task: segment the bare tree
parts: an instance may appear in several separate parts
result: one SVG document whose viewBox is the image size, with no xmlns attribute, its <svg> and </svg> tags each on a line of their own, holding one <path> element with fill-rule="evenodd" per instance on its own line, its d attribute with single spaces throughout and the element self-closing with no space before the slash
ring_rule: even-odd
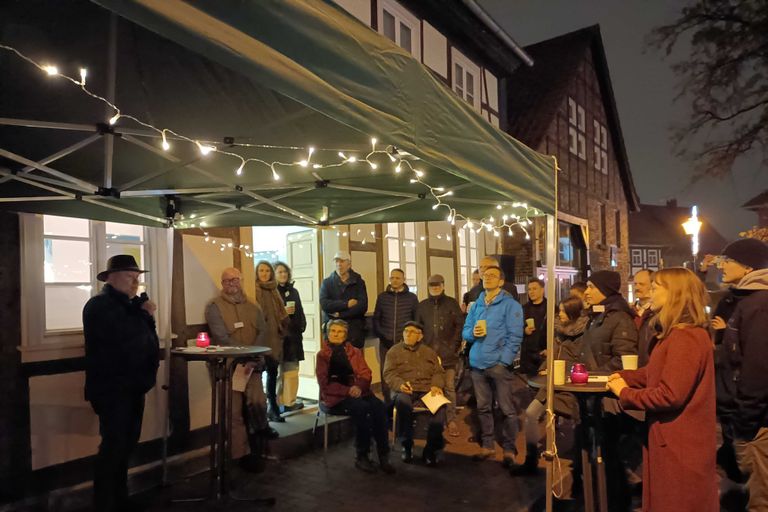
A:
<svg viewBox="0 0 768 512">
<path fill-rule="evenodd" d="M 721 177 L 730 172 L 739 157 L 753 151 L 761 151 L 763 164 L 768 163 L 768 0 L 694 0 L 682 9 L 681 14 L 674 23 L 654 29 L 648 39 L 650 45 L 670 55 L 675 48 L 690 48 L 689 58 L 673 64 L 673 69 L 681 80 L 677 99 L 690 100 L 691 114 L 687 122 L 672 129 L 678 155 L 693 160 L 697 178 L 705 175 Z"/>
</svg>

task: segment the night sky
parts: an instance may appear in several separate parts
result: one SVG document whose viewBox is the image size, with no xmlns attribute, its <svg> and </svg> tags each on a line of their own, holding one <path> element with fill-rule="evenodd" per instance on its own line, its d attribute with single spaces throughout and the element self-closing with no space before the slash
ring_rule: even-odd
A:
<svg viewBox="0 0 768 512">
<path fill-rule="evenodd" d="M 645 37 L 654 27 L 674 21 L 682 3 L 669 1 L 609 0 L 479 0 L 479 2 L 522 47 L 594 24 L 600 25 L 634 181 L 641 203 L 662 204 L 669 198 L 677 198 L 680 205 L 698 204 L 701 217 L 710 220 L 726 239 L 737 238 L 738 232 L 756 224 L 757 216 L 739 207 L 768 187 L 768 170 L 760 165 L 760 155 L 752 155 L 739 161 L 734 172 L 723 180 L 705 179 L 691 186 L 691 164 L 676 157 L 670 135 L 672 125 L 686 121 L 689 101 L 681 100 L 674 102 L 677 80 L 671 69 L 675 54 L 665 61 L 663 54 L 645 46 Z M 676 53 L 684 57 L 684 48 Z M 514 94 L 514 84 L 510 84 L 510 89 Z"/>
</svg>

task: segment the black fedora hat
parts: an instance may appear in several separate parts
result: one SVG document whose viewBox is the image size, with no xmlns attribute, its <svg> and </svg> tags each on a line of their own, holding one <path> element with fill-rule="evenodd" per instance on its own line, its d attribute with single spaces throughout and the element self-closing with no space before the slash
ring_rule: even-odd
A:
<svg viewBox="0 0 768 512">
<path fill-rule="evenodd" d="M 108 275 L 113 272 L 124 271 L 132 271 L 142 273 L 148 272 L 147 270 L 143 270 L 139 268 L 135 259 L 132 255 L 121 254 L 123 255 L 116 255 L 109 258 L 107 264 L 107 269 L 97 274 L 97 279 L 100 281 L 106 281 Z"/>
</svg>

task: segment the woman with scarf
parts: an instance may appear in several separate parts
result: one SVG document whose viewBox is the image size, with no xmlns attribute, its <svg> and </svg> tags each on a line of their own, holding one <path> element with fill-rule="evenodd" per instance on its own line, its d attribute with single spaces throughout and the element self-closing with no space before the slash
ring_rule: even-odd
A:
<svg viewBox="0 0 768 512">
<path fill-rule="evenodd" d="M 556 392 L 554 396 L 554 410 L 557 416 L 557 441 L 560 464 L 556 467 L 560 473 L 555 475 L 556 482 L 555 488 L 560 490 L 558 500 L 566 503 L 557 503 L 557 509 L 567 509 L 573 498 L 573 462 L 575 455 L 575 427 L 579 417 L 578 399 L 570 392 Z M 555 341 L 553 349 L 554 360 L 566 360 L 566 368 L 579 361 L 581 349 L 581 338 L 587 325 L 588 317 L 583 314 L 583 301 L 577 297 L 570 297 L 560 302 L 558 315 L 555 320 Z M 526 456 L 524 464 L 512 466 L 509 471 L 513 476 L 537 474 L 538 466 L 538 443 L 541 437 L 539 425 L 545 413 L 546 389 L 542 388 L 526 410 Z M 541 365 L 539 373 L 543 374 L 546 367 L 546 360 Z"/>
<path fill-rule="evenodd" d="M 290 267 L 285 262 L 275 262 L 275 268 L 278 292 L 284 303 L 289 319 L 289 327 L 283 341 L 283 359 L 278 377 L 277 394 L 285 412 L 295 411 L 303 408 L 303 403 L 297 401 L 297 397 L 299 381 L 299 362 L 304 360 L 303 339 L 303 333 L 306 328 L 306 320 L 299 292 L 294 286 Z"/>
<path fill-rule="evenodd" d="M 372 375 L 361 350 L 347 342 L 348 324 L 344 320 L 334 319 L 327 324 L 328 338 L 316 358 L 316 374 L 320 390 L 321 408 L 330 414 L 351 416 L 355 424 L 356 434 L 356 467 L 364 472 L 373 473 L 377 470 L 369 458 L 369 452 L 372 435 L 375 439 L 379 461 L 379 469 L 388 474 L 396 472 L 388 460 L 389 448 L 385 405 L 370 390 Z"/>
<path fill-rule="evenodd" d="M 648 365 L 637 370 L 625 370 L 609 376 L 608 387 L 619 399 L 625 409 L 645 411 L 648 436 L 643 452 L 643 511 L 664 512 L 714 512 L 720 510 L 715 458 L 716 449 L 715 378 L 713 347 L 707 329 L 709 323 L 705 309 L 708 299 L 705 288 L 695 274 L 685 268 L 668 268 L 654 273 L 651 295 L 651 306 L 657 314 L 654 321 L 660 326 L 660 332 L 651 350 Z"/>
<path fill-rule="evenodd" d="M 281 418 L 276 393 L 278 370 L 283 358 L 283 340 L 288 331 L 289 319 L 282 299 L 277 289 L 277 283 L 274 269 L 270 263 L 262 260 L 256 264 L 256 284 L 255 301 L 261 308 L 264 314 L 266 326 L 266 330 L 263 337 L 263 343 L 271 349 L 270 355 L 266 356 L 267 376 L 267 396 L 269 408 L 268 419 L 272 422 L 285 422 L 285 418 Z"/>
</svg>

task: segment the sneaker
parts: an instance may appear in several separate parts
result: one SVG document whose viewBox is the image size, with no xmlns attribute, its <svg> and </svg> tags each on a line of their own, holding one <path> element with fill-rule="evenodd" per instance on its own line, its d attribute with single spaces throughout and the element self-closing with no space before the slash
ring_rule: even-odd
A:
<svg viewBox="0 0 768 512">
<path fill-rule="evenodd" d="M 511 451 L 503 451 L 502 466 L 506 468 L 510 468 L 515 465 L 516 465 L 515 461 L 516 453 Z"/>
<path fill-rule="evenodd" d="M 377 470 L 376 467 L 370 460 L 367 456 L 361 456 L 356 459 L 355 463 L 355 467 L 360 470 L 367 473 L 376 473 Z"/>
<path fill-rule="evenodd" d="M 431 449 L 425 448 L 422 454 L 422 461 L 426 466 L 431 467 L 436 467 L 437 463 L 437 452 Z"/>
<path fill-rule="evenodd" d="M 298 401 L 291 405 L 286 405 L 282 407 L 284 413 L 285 412 L 292 412 L 300 410 L 304 408 L 304 406 L 303 402 L 298 402 Z"/>
<path fill-rule="evenodd" d="M 495 450 L 488 448 L 481 448 L 479 452 L 473 455 L 473 460 L 478 461 L 484 461 L 495 456 Z"/>
<path fill-rule="evenodd" d="M 460 436 L 460 432 L 458 427 L 455 421 L 450 421 L 447 426 L 448 435 L 452 437 L 458 437 Z"/>
</svg>

